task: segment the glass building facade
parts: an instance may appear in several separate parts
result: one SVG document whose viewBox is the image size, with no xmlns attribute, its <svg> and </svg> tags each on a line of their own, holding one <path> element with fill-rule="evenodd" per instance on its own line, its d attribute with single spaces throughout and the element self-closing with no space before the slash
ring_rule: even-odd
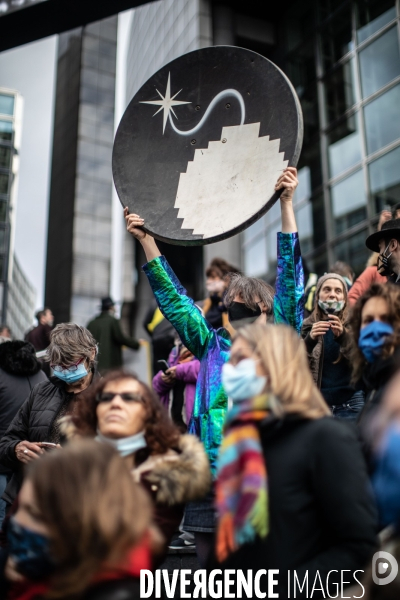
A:
<svg viewBox="0 0 400 600">
<path fill-rule="evenodd" d="M 52 308 L 57 321 L 73 321 L 83 325 L 98 312 L 100 298 L 109 295 L 111 262 L 111 230 L 112 180 L 111 163 L 114 129 L 117 28 L 117 15 L 60 35 L 59 40 L 53 149 L 50 198 L 45 303 Z"/>
<path fill-rule="evenodd" d="M 15 138 L 16 104 L 16 93 L 9 91 L 0 89 L 0 282 L 3 282 L 7 276 L 7 266 L 9 251 L 10 225 L 9 221 L 11 194 L 13 182 Z"/>
<path fill-rule="evenodd" d="M 379 212 L 386 206 L 393 206 L 400 202 L 400 84 L 399 5 L 392 0 L 358 0 L 339 3 L 328 0 L 306 0 L 291 5 L 282 19 L 276 21 L 280 42 L 263 53 L 281 67 L 293 83 L 301 102 L 305 126 L 303 148 L 298 166 L 300 183 L 296 193 L 295 206 L 303 255 L 309 268 L 321 274 L 336 260 L 348 261 L 358 274 L 363 269 L 369 255 L 364 243 L 368 233 L 375 230 Z M 243 265 L 247 274 L 269 278 L 274 276 L 276 261 L 275 234 L 280 226 L 280 206 L 276 206 L 242 235 Z"/>
</svg>

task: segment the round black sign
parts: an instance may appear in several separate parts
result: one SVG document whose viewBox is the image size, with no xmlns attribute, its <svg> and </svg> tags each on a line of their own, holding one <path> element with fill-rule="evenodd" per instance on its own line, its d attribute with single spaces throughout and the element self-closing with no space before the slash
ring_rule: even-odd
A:
<svg viewBox="0 0 400 600">
<path fill-rule="evenodd" d="M 279 197 L 273 187 L 285 166 L 296 166 L 302 145 L 303 125 L 300 103 L 290 81 L 278 67 L 261 55 L 245 49 L 228 46 L 217 46 L 198 50 L 182 56 L 163 67 L 144 84 L 127 107 L 116 133 L 113 152 L 113 177 L 121 203 L 145 219 L 145 230 L 159 240 L 182 245 L 200 245 L 219 241 L 243 230 L 267 212 Z"/>
</svg>

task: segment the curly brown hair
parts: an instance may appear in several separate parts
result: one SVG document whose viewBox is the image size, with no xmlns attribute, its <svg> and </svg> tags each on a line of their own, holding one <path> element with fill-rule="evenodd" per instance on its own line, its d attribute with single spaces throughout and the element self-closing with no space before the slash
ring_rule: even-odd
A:
<svg viewBox="0 0 400 600">
<path fill-rule="evenodd" d="M 163 454 L 172 448 L 178 448 L 180 432 L 170 419 L 165 409 L 161 404 L 159 399 L 155 393 L 143 382 L 130 372 L 121 369 L 109 372 L 105 377 L 99 380 L 97 384 L 89 387 L 82 395 L 82 399 L 77 405 L 76 412 L 73 417 L 73 422 L 76 427 L 79 434 L 86 436 L 95 436 L 97 428 L 97 416 L 96 412 L 97 404 L 96 398 L 104 389 L 107 384 L 113 381 L 118 381 L 124 379 L 132 379 L 138 382 L 141 388 L 146 411 L 145 426 L 145 437 L 147 444 L 147 450 L 154 454 Z"/>
<path fill-rule="evenodd" d="M 395 332 L 386 338 L 382 353 L 382 358 L 387 358 L 392 355 L 396 347 L 400 346 L 400 289 L 392 284 L 388 283 L 385 284 L 374 284 L 360 297 L 352 308 L 350 320 L 352 343 L 351 355 L 350 359 L 353 369 L 352 378 L 352 382 L 356 383 L 361 377 L 366 364 L 365 358 L 358 346 L 358 342 L 360 334 L 363 308 L 370 299 L 375 297 L 379 297 L 386 301 L 388 307 L 389 321 Z"/>
</svg>

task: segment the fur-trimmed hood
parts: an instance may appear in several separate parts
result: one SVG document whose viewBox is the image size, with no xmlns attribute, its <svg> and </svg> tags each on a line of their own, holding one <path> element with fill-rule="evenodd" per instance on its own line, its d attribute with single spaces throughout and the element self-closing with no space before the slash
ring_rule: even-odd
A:
<svg viewBox="0 0 400 600">
<path fill-rule="evenodd" d="M 156 502 L 164 503 L 171 505 L 189 502 L 204 497 L 211 487 L 211 474 L 209 462 L 203 446 L 196 436 L 190 434 L 180 435 L 178 451 L 170 450 L 164 455 L 151 455 L 133 471 L 134 479 L 138 481 L 145 481 L 150 484 L 151 491 L 154 493 Z"/>
<path fill-rule="evenodd" d="M 12 375 L 28 377 L 34 375 L 40 371 L 41 367 L 40 363 L 36 357 L 35 350 L 32 344 L 28 342 L 16 340 L 17 341 L 11 341 L 0 344 L 0 368 Z"/>
<path fill-rule="evenodd" d="M 150 491 L 157 503 L 164 503 L 170 506 L 196 500 L 204 497 L 210 488 L 212 479 L 209 461 L 203 445 L 196 436 L 190 434 L 180 435 L 179 445 L 176 450 L 170 449 L 167 453 L 160 455 L 151 455 L 136 468 L 132 472 L 135 482 L 141 482 Z M 63 435 L 69 440 L 79 436 L 77 430 L 70 417 L 68 416 L 60 419 L 60 429 Z"/>
</svg>

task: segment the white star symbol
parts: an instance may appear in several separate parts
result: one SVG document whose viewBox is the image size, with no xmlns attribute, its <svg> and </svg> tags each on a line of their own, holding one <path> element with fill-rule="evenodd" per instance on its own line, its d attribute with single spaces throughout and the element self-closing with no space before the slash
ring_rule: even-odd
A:
<svg viewBox="0 0 400 600">
<path fill-rule="evenodd" d="M 164 133 L 166 124 L 171 110 L 176 119 L 177 118 L 175 113 L 172 107 L 178 105 L 187 104 L 192 102 L 179 101 L 173 100 L 182 90 L 178 91 L 171 99 L 170 86 L 170 73 L 169 73 L 166 91 L 165 96 L 164 96 L 156 89 L 162 100 L 150 101 L 143 101 L 139 102 L 142 103 L 161 106 L 160 107 L 153 116 L 157 114 L 162 110 L 164 110 L 163 117 L 163 135 Z"/>
</svg>

